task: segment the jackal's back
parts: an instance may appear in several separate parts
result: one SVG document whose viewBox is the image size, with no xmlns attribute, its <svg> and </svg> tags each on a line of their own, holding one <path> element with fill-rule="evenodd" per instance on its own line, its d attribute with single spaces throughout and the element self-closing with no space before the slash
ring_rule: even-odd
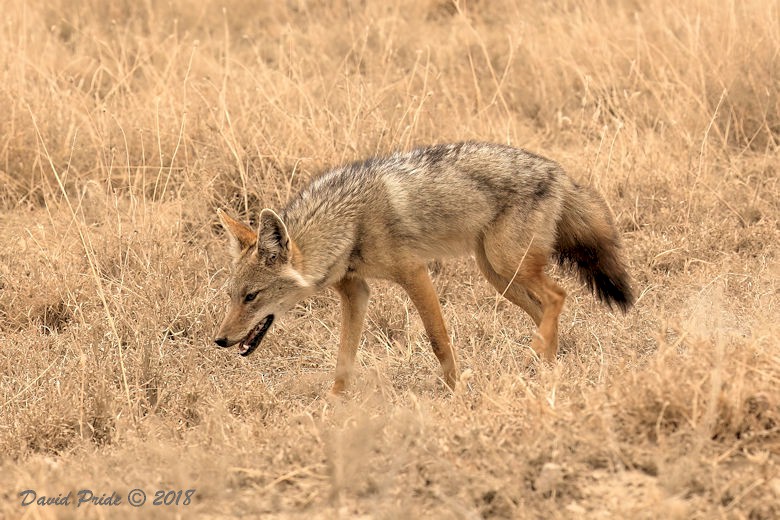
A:
<svg viewBox="0 0 780 520">
<path fill-rule="evenodd" d="M 517 216 L 539 209 L 542 204 L 553 219 L 559 210 L 568 179 L 557 163 L 521 149 L 489 143 L 464 142 L 426 147 L 352 164 L 334 169 L 317 179 L 292 200 L 284 212 L 291 229 L 314 231 L 318 225 L 340 226 L 349 234 L 360 228 L 361 234 L 381 233 L 387 235 L 393 247 L 414 250 L 424 256 L 442 256 L 470 251 L 481 231 L 511 211 Z"/>
</svg>

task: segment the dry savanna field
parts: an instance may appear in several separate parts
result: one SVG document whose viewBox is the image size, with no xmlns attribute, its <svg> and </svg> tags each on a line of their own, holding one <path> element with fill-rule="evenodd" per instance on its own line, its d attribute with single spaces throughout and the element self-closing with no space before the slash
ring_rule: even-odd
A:
<svg viewBox="0 0 780 520">
<path fill-rule="evenodd" d="M 463 0 L 319 1 L 4 1 L 0 34 L 0 518 L 224 518 L 234 516 L 274 518 L 780 518 L 780 269 L 777 264 L 780 235 L 780 2 L 773 0 L 729 2 L 648 0 L 559 2 Z M 224 287 L 231 264 L 217 208 L 254 222 L 263 207 L 279 208 L 292 194 L 332 166 L 419 145 L 471 139 L 513 144 L 556 160 L 578 181 L 593 186 L 609 201 L 638 298 L 626 316 L 600 305 L 566 269 L 551 269 L 569 294 L 561 320 L 562 349 L 555 364 L 538 363 L 530 354 L 533 321 L 489 287 L 470 258 L 444 260 L 429 266 L 464 376 L 454 393 L 445 387 L 418 314 L 400 287 L 374 280 L 354 384 L 345 400 L 328 399 L 339 335 L 339 298 L 332 290 L 305 301 L 276 322 L 257 352 L 246 358 L 212 343 L 228 302 Z M 21 506 L 20 492 L 30 489 L 47 498 L 83 490 L 123 497 L 120 505 Z M 196 490 L 187 505 L 152 506 L 154 491 Z M 145 490 L 150 501 L 135 509 L 126 500 L 133 488 Z"/>
</svg>

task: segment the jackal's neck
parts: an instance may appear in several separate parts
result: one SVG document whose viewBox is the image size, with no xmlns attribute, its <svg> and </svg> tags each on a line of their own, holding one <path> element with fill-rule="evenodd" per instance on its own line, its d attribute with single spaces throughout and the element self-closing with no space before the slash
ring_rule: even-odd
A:
<svg viewBox="0 0 780 520">
<path fill-rule="evenodd" d="M 353 222 L 336 213 L 285 211 L 282 217 L 285 221 L 294 248 L 293 265 L 301 274 L 307 282 L 319 288 L 324 288 L 341 279 L 347 271 L 347 260 L 355 240 Z M 298 209 L 294 207 L 290 210 Z"/>
<path fill-rule="evenodd" d="M 340 167 L 323 174 L 307 186 L 290 201 L 282 212 L 282 218 L 293 241 L 300 250 L 302 275 L 313 284 L 324 287 L 336 282 L 346 274 L 350 256 L 358 239 L 356 231 L 358 223 L 366 219 L 372 212 L 371 193 L 376 194 L 378 180 L 374 169 L 362 164 Z"/>
</svg>

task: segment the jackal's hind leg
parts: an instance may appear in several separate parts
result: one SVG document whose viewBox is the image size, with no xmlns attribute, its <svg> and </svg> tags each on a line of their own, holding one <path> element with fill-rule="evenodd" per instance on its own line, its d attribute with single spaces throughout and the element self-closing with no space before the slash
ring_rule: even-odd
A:
<svg viewBox="0 0 780 520">
<path fill-rule="evenodd" d="M 563 307 L 566 295 L 565 291 L 543 272 L 543 267 L 539 267 L 535 271 L 528 274 L 523 281 L 530 290 L 539 297 L 542 303 L 543 314 L 538 329 L 538 335 L 532 339 L 532 348 L 544 359 L 552 362 L 555 358 L 558 350 L 558 339 L 559 317 Z"/>
<path fill-rule="evenodd" d="M 534 246 L 533 241 L 525 246 L 520 242 L 513 242 L 503 239 L 500 235 L 493 238 L 490 243 L 486 243 L 484 252 L 486 265 L 493 267 L 498 281 L 513 280 L 505 295 L 529 313 L 537 324 L 539 333 L 533 337 L 531 346 L 541 358 L 550 361 L 555 359 L 558 348 L 558 321 L 566 295 L 565 291 L 552 280 L 544 271 L 549 255 L 549 250 L 544 247 Z M 529 292 L 539 300 L 540 306 L 530 297 Z M 496 283 L 488 277 L 495 288 Z M 518 284 L 522 289 L 513 289 Z"/>
<path fill-rule="evenodd" d="M 488 259 L 481 245 L 480 244 L 475 252 L 477 264 L 482 274 L 495 289 L 497 291 L 508 300 L 522 309 L 531 317 L 537 327 L 540 325 L 543 314 L 542 308 L 539 301 L 533 298 L 526 289 L 519 282 L 516 277 L 506 278 L 495 271 Z"/>
</svg>

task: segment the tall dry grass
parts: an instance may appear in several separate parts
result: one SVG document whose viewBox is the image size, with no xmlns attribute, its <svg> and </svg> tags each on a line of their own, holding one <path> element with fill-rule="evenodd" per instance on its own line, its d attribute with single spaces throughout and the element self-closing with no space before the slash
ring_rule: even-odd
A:
<svg viewBox="0 0 780 520">
<path fill-rule="evenodd" d="M 17 493 L 30 487 L 47 496 L 88 487 L 99 492 L 197 488 L 196 500 L 187 508 L 81 509 L 79 516 L 199 516 L 507 518 L 772 518 L 780 515 L 780 358 L 778 354 L 778 142 L 780 132 L 780 5 L 777 1 L 685 2 L 316 2 L 49 2 L 44 4 L 8 0 L 0 30 L 0 292 L 0 515 L 75 516 L 74 510 L 51 507 L 22 510 Z M 228 263 L 214 210 L 223 206 L 251 221 L 264 206 L 276 207 L 327 166 L 418 144 L 476 138 L 511 143 L 550 156 L 605 195 L 618 222 L 640 299 L 628 317 L 612 315 L 562 272 L 570 296 L 562 319 L 563 353 L 555 367 L 527 365 L 531 321 L 494 294 L 469 261 L 447 262 L 434 272 L 446 319 L 466 374 L 454 396 L 443 388 L 419 318 L 400 289 L 374 282 L 355 390 L 343 404 L 323 401 L 334 366 L 339 321 L 337 298 L 329 292 L 304 303 L 275 325 L 260 350 L 247 360 L 210 344 L 225 303 L 222 288 Z"/>
</svg>

